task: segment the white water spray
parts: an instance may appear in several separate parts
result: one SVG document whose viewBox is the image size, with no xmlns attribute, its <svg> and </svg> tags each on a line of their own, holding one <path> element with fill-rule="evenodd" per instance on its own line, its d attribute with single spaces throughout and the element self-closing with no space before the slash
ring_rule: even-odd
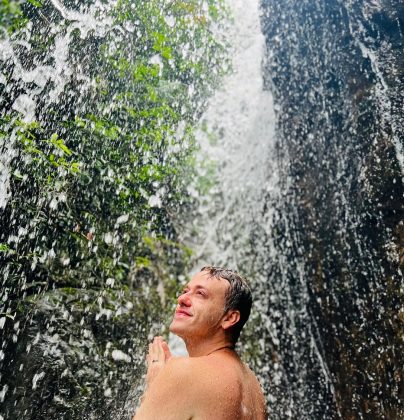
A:
<svg viewBox="0 0 404 420">
<path fill-rule="evenodd" d="M 263 90 L 262 61 L 264 57 L 264 37 L 261 31 L 259 17 L 259 1 L 248 2 L 236 1 L 230 5 L 235 18 L 231 36 L 233 52 L 233 73 L 225 79 L 223 86 L 216 93 L 202 119 L 204 130 L 200 130 L 197 137 L 200 147 L 200 171 L 203 176 L 206 160 L 214 163 L 216 170 L 216 185 L 212 190 L 210 196 L 201 198 L 200 217 L 198 221 L 198 229 L 200 233 L 192 247 L 195 251 L 195 270 L 204 264 L 225 264 L 236 267 L 239 255 L 236 244 L 229 243 L 236 229 L 240 233 L 238 242 L 240 246 L 250 232 L 242 228 L 250 226 L 260 208 L 260 198 L 265 185 L 270 188 L 277 184 L 277 176 L 272 167 L 273 155 L 275 118 L 271 93 Z"/>
</svg>

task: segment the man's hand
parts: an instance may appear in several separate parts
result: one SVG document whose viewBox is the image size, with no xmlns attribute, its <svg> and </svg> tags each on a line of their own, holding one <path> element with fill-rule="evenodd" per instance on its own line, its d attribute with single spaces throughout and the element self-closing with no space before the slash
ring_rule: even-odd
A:
<svg viewBox="0 0 404 420">
<path fill-rule="evenodd" d="M 150 386 L 150 385 L 160 372 L 163 368 L 168 360 L 172 357 L 168 344 L 164 341 L 162 337 L 159 336 L 154 338 L 153 342 L 149 344 L 149 350 L 148 354 L 146 358 L 147 364 L 146 387 Z"/>
</svg>

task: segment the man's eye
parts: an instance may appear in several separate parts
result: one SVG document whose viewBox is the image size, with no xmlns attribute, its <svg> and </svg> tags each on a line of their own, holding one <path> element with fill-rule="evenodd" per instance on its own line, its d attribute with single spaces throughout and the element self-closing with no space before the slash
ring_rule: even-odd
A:
<svg viewBox="0 0 404 420">
<path fill-rule="evenodd" d="M 206 296 L 204 292 L 199 290 L 197 293 L 198 294 L 204 296 Z"/>
</svg>

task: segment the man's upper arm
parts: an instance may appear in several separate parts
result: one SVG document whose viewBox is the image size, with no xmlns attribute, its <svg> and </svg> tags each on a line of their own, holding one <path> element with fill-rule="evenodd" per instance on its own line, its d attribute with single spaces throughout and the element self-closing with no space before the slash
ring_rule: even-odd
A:
<svg viewBox="0 0 404 420">
<path fill-rule="evenodd" d="M 179 419 L 180 418 L 188 419 L 192 417 L 195 399 L 192 376 L 195 377 L 196 372 L 192 372 L 189 359 L 176 359 L 172 358 L 166 365 L 153 382 L 145 394 L 144 399 L 135 416 L 134 420 Z"/>
</svg>

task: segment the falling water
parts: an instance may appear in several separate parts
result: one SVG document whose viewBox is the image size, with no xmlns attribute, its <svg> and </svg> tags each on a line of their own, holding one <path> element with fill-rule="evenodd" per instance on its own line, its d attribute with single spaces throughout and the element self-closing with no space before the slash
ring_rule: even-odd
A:
<svg viewBox="0 0 404 420">
<path fill-rule="evenodd" d="M 209 101 L 208 107 L 202 116 L 197 135 L 199 150 L 197 157 L 198 178 L 203 185 L 197 190 L 194 185 L 189 188 L 189 193 L 196 198 L 199 204 L 192 219 L 193 223 L 188 228 L 187 243 L 193 251 L 191 274 L 206 265 L 217 265 L 232 267 L 247 275 L 251 272 L 254 261 L 254 247 L 250 242 L 250 237 L 254 224 L 261 223 L 262 199 L 264 192 L 271 192 L 275 200 L 279 193 L 278 180 L 278 168 L 274 139 L 275 119 L 271 92 L 263 89 L 262 65 L 265 49 L 265 40 L 260 28 L 259 11 L 259 2 L 232 1 L 229 5 L 233 19 L 228 31 L 232 61 L 230 74 L 225 77 L 221 86 Z M 183 344 L 172 335 L 170 342 L 175 354 L 186 354 Z"/>
<path fill-rule="evenodd" d="M 200 149 L 198 160 L 199 176 L 213 183 L 208 195 L 201 197 L 198 217 L 194 217 L 196 237 L 190 238 L 191 246 L 195 251 L 194 259 L 197 266 L 210 263 L 240 266 L 240 260 L 248 247 L 249 233 L 261 210 L 263 184 L 267 190 L 277 189 L 277 167 L 275 146 L 273 140 L 275 124 L 272 96 L 270 92 L 263 89 L 262 65 L 264 54 L 265 40 L 260 28 L 258 1 L 246 2 L 236 1 L 231 4 L 234 20 L 229 37 L 232 41 L 232 73 L 224 80 L 223 84 L 210 101 L 208 108 L 202 117 L 201 127 L 197 136 Z M 237 231 L 237 238 L 231 233 Z"/>
<path fill-rule="evenodd" d="M 291 284 L 287 269 L 289 248 L 293 246 L 293 226 L 279 209 L 279 205 L 285 198 L 285 193 L 291 186 L 286 172 L 289 161 L 287 153 L 282 147 L 275 131 L 275 109 L 271 92 L 265 88 L 262 67 L 265 58 L 265 38 L 261 30 L 259 2 L 232 2 L 235 22 L 231 36 L 233 49 L 233 71 L 210 102 L 209 107 L 202 118 L 202 125 L 198 138 L 200 146 L 200 177 L 209 177 L 209 170 L 214 169 L 214 181 L 209 193 L 200 199 L 199 213 L 194 219 L 194 235 L 190 239 L 191 247 L 195 249 L 195 270 L 206 264 L 215 264 L 234 268 L 251 279 L 255 300 L 248 329 L 240 346 L 240 350 L 244 358 L 256 371 L 266 392 L 270 418 L 294 418 L 300 404 L 313 404 L 313 409 L 309 413 L 328 412 L 333 399 L 333 385 L 317 339 L 308 309 L 309 295 L 303 278 L 304 266 L 297 256 L 293 260 L 299 285 Z M 320 387 L 325 390 L 324 397 L 316 401 L 307 378 L 315 372 Z M 282 223 L 290 236 L 280 242 L 273 232 Z M 307 348 L 301 345 L 301 336 L 307 343 Z M 291 375 L 290 370 L 295 370 L 296 380 Z M 283 355 L 289 345 L 288 355 Z M 272 353 L 271 361 L 266 356 Z M 317 412 L 315 406 L 321 406 Z M 322 393 L 316 390 L 317 396 Z"/>
<path fill-rule="evenodd" d="M 234 72 L 216 94 L 204 116 L 199 138 L 201 175 L 208 178 L 212 167 L 216 177 L 208 194 L 200 199 L 199 213 L 194 222 L 191 243 L 196 250 L 195 269 L 207 263 L 234 267 L 251 279 L 255 296 L 254 310 L 240 350 L 258 374 L 265 390 L 271 419 L 298 418 L 401 418 L 399 391 L 402 375 L 399 353 L 402 310 L 399 303 L 402 284 L 403 242 L 403 153 L 402 82 L 403 9 L 388 2 L 289 2 L 263 0 L 261 13 L 257 4 L 233 3 L 235 14 L 235 31 L 232 35 Z M 266 41 L 266 51 L 262 51 L 262 35 Z M 257 23 L 261 14 L 262 33 Z"/>
<path fill-rule="evenodd" d="M 0 3 L 0 212 L 1 338 L 0 416 L 7 418 L 129 418 L 140 395 L 147 339 L 170 320 L 175 290 L 188 273 L 210 263 L 235 268 L 252 281 L 254 309 L 239 344 L 240 353 L 256 372 L 265 392 L 270 419 L 402 418 L 402 302 L 404 232 L 403 209 L 403 6 L 389 0 L 363 1 L 240 0 L 227 2 L 232 23 L 218 2 L 46 1 Z"/>
</svg>

